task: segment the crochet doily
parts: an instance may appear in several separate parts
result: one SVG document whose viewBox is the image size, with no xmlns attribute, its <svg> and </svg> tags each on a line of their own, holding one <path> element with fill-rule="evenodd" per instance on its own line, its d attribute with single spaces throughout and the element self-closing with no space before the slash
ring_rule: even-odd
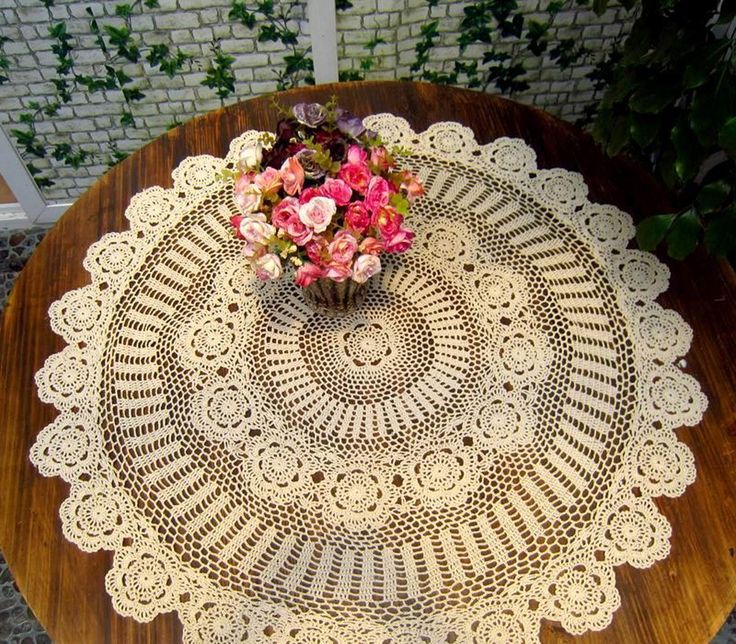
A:
<svg viewBox="0 0 736 644">
<path fill-rule="evenodd" d="M 48 359 L 36 377 L 40 397 L 61 412 L 39 435 L 30 457 L 43 475 L 61 476 L 72 488 L 60 511 L 65 536 L 87 552 L 107 548 L 116 553 L 105 583 L 117 612 L 144 621 L 176 609 L 184 626 L 185 642 L 483 643 L 537 641 L 541 619 L 558 620 L 570 634 L 606 628 L 620 603 L 613 567 L 625 562 L 643 569 L 669 554 L 670 527 L 651 498 L 680 495 L 695 477 L 692 455 L 672 430 L 699 422 L 707 403 L 698 385 L 676 362 L 689 348 L 692 332 L 679 315 L 653 302 L 668 286 L 669 270 L 651 254 L 626 248 L 634 230 L 630 217 L 614 207 L 589 203 L 584 180 L 573 172 L 537 169 L 534 151 L 522 141 L 503 138 L 479 146 L 468 128 L 446 121 L 416 135 L 404 120 L 384 113 L 365 120 L 386 142 L 414 150 L 401 163 L 422 176 L 428 195 L 416 203 L 409 224 L 418 232 L 413 249 L 400 257 L 386 256 L 361 309 L 345 319 L 331 319 L 312 312 L 289 279 L 260 284 L 248 269 L 227 220 L 235 210 L 231 185 L 216 178 L 259 133 L 250 130 L 234 141 L 226 158 L 188 157 L 173 173 L 173 189 L 151 188 L 133 198 L 126 213 L 131 230 L 106 235 L 89 249 L 84 263 L 93 283 L 65 295 L 50 308 L 51 325 L 69 345 Z"/>
</svg>

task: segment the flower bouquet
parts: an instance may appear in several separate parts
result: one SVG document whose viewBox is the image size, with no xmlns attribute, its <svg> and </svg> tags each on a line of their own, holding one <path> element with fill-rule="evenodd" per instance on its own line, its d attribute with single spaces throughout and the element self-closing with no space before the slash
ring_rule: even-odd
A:
<svg viewBox="0 0 736 644">
<path fill-rule="evenodd" d="M 381 254 L 402 253 L 410 248 L 415 233 L 403 222 L 412 202 L 424 192 L 417 175 L 397 168 L 396 155 L 407 151 L 386 148 L 375 133 L 367 129 L 359 118 L 338 107 L 334 99 L 325 105 L 300 103 L 289 109 L 279 107 L 283 115 L 275 134 L 265 134 L 257 144 L 241 151 L 237 170 L 233 172 L 235 200 L 241 212 L 230 219 L 236 236 L 244 241 L 243 252 L 260 280 L 278 279 L 289 269 L 293 272 L 295 284 L 304 288 L 307 302 L 324 313 L 346 314 L 362 301 L 366 281 L 381 270 Z"/>
</svg>

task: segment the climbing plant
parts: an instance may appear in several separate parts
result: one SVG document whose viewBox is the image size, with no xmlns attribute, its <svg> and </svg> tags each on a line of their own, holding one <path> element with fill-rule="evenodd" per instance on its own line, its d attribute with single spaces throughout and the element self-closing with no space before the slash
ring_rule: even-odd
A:
<svg viewBox="0 0 736 644">
<path fill-rule="evenodd" d="M 146 100 L 147 75 L 158 71 L 173 79 L 196 65 L 206 72 L 201 84 L 210 89 L 223 102 L 236 93 L 235 57 L 224 51 L 220 40 L 211 41 L 209 48 L 210 57 L 200 61 L 171 43 L 148 44 L 144 35 L 133 29 L 133 17 L 159 8 L 159 0 L 136 0 L 113 5 L 113 16 L 98 15 L 99 9 L 86 8 L 88 34 L 70 33 L 65 20 L 55 20 L 52 11 L 56 0 L 37 0 L 48 10 L 51 51 L 55 58 L 55 76 L 49 80 L 54 89 L 53 95 L 27 103 L 27 109 L 20 114 L 18 125 L 10 130 L 32 176 L 40 187 L 49 187 L 55 182 L 39 168 L 38 160 L 49 158 L 75 169 L 88 162 L 100 160 L 100 154 L 68 141 L 50 143 L 48 135 L 39 134 L 38 122 L 56 118 L 80 95 L 89 96 L 100 93 L 117 93 L 122 98 L 118 121 L 122 131 L 122 139 L 128 138 L 137 126 L 136 107 Z M 300 0 L 283 1 L 263 0 L 250 4 L 241 0 L 233 0 L 228 18 L 257 30 L 257 41 L 262 42 L 280 42 L 286 50 L 282 67 L 274 68 L 274 77 L 280 90 L 304 83 L 313 83 L 313 66 L 309 48 L 299 47 L 296 12 L 304 3 Z M 92 66 L 92 72 L 82 73 L 75 67 L 78 44 L 82 35 L 90 35 L 103 61 Z M 10 57 L 5 54 L 3 45 L 10 40 L 5 36 L 0 36 L 0 85 L 9 81 L 12 66 Z M 108 142 L 106 163 L 113 166 L 128 155 L 119 148 L 119 139 Z M 132 78 L 126 70 L 131 63 L 144 65 L 145 75 L 141 78 Z M 179 125 L 178 120 L 174 117 L 169 127 Z M 341 8 L 349 8 L 350 2 L 341 2 Z"/>
<path fill-rule="evenodd" d="M 257 41 L 262 42 L 279 42 L 289 51 L 283 58 L 284 68 L 273 68 L 279 90 L 289 89 L 297 86 L 301 83 L 314 84 L 313 61 L 310 55 L 312 48 L 299 46 L 299 33 L 294 21 L 294 13 L 305 4 L 298 0 L 280 3 L 276 6 L 274 0 L 260 0 L 254 3 L 249 3 L 244 0 L 233 0 L 229 16 L 231 20 L 236 20 L 250 29 L 257 29 Z"/>
<path fill-rule="evenodd" d="M 479 0 L 465 3 L 456 41 L 458 56 L 451 71 L 437 71 L 432 64 L 432 51 L 441 39 L 440 20 L 429 21 L 422 25 L 419 40 L 415 48 L 415 59 L 410 67 L 411 77 L 443 84 L 463 85 L 484 90 L 494 88 L 503 94 L 524 91 L 529 85 L 525 77 L 527 72 L 521 58 L 538 57 L 546 54 L 564 70 L 589 56 L 590 52 L 571 38 L 550 42 L 550 29 L 557 14 L 565 8 L 586 4 L 589 0 L 549 0 L 544 9 L 545 20 L 529 19 L 516 0 Z M 469 46 L 477 43 L 485 49 L 477 60 L 462 60 Z M 437 6 L 439 0 L 426 0 L 429 7 Z"/>
</svg>

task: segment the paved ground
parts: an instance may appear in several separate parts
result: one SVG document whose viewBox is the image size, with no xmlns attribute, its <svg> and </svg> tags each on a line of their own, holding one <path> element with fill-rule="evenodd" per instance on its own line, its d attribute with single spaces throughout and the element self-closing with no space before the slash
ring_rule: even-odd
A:
<svg viewBox="0 0 736 644">
<path fill-rule="evenodd" d="M 49 644 L 51 640 L 37 621 L 16 587 L 4 558 L 0 552 L 0 644 Z M 43 237 L 47 229 L 43 228 L 34 228 L 29 230 L 0 233 L 0 312 L 4 308 L 13 283 L 25 263 Z M 733 610 L 726 623 L 711 644 L 736 644 L 736 609 Z"/>
</svg>

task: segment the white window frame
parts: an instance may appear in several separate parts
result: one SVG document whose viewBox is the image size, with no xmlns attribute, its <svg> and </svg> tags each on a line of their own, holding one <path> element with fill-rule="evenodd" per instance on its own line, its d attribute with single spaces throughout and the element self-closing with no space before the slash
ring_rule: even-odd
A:
<svg viewBox="0 0 736 644">
<path fill-rule="evenodd" d="M 0 205 L 0 229 L 21 228 L 37 225 L 49 225 L 55 222 L 72 202 L 60 202 L 48 203 L 28 171 L 16 148 L 10 140 L 3 127 L 0 127 L 0 172 L 18 201 L 15 203 Z"/>
</svg>

